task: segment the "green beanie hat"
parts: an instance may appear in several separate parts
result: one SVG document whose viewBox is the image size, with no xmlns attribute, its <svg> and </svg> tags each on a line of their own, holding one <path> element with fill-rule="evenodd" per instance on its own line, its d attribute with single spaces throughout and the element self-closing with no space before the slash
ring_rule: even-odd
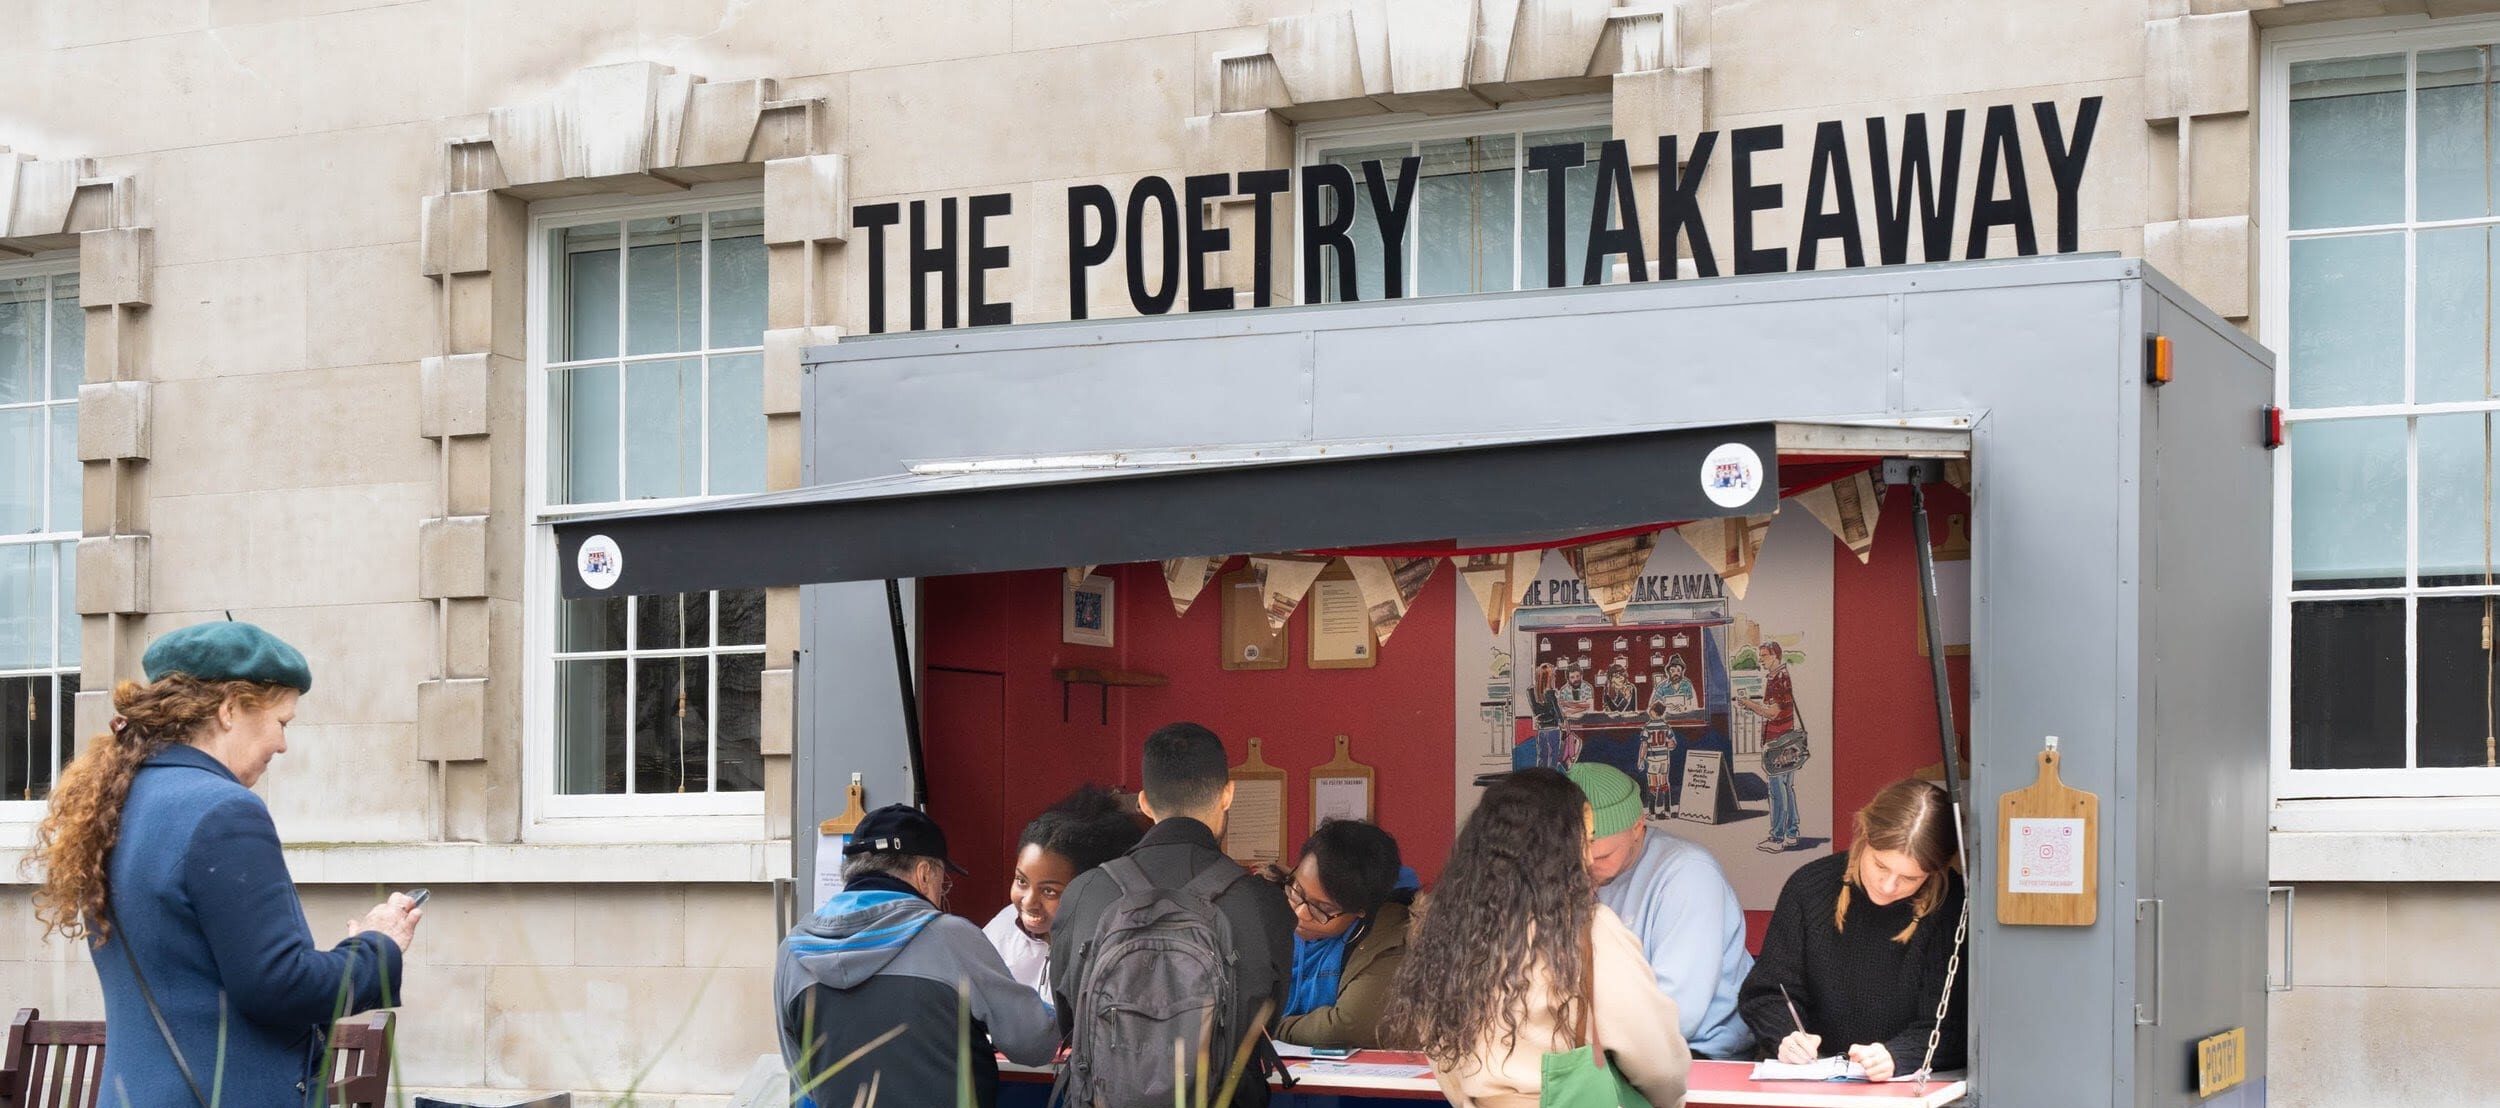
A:
<svg viewBox="0 0 2500 1108">
<path fill-rule="evenodd" d="M 180 672 L 204 681 L 244 680 L 272 684 L 310 692 L 312 680 L 307 661 L 298 650 L 256 625 L 231 620 L 206 622 L 177 629 L 156 639 L 144 653 L 141 664 L 150 683 Z"/>
<path fill-rule="evenodd" d="M 1566 773 L 1581 790 L 1592 807 L 1594 820 L 1592 832 L 1595 837 L 1604 837 L 1623 832 L 1641 823 L 1644 814 L 1640 787 L 1627 775 L 1609 764 L 1582 761 L 1574 764 Z"/>
</svg>

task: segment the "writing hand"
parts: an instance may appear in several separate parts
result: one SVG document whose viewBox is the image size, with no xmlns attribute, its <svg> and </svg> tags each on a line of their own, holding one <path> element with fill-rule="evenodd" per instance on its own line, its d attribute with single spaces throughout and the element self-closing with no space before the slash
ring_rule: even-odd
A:
<svg viewBox="0 0 2500 1108">
<path fill-rule="evenodd" d="M 1791 1064 L 1804 1064 L 1814 1062 L 1819 1056 L 1820 1037 L 1801 1031 L 1793 1031 L 1779 1042 L 1777 1057 L 1780 1062 Z"/>
</svg>

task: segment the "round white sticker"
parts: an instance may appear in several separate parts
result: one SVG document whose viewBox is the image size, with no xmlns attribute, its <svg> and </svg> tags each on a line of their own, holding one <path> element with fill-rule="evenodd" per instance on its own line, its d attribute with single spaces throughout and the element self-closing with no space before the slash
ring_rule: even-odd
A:
<svg viewBox="0 0 2500 1108">
<path fill-rule="evenodd" d="M 614 585 L 622 574 L 622 553 L 614 540 L 604 535 L 593 535 L 584 540 L 577 553 L 577 571 L 582 581 L 592 589 L 605 590 Z"/>
<path fill-rule="evenodd" d="M 1725 443 L 1711 451 L 1700 468 L 1701 487 L 1711 501 L 1721 507 L 1732 508 L 1746 504 L 1755 499 L 1764 478 L 1762 460 L 1752 448 L 1740 443 Z"/>
</svg>

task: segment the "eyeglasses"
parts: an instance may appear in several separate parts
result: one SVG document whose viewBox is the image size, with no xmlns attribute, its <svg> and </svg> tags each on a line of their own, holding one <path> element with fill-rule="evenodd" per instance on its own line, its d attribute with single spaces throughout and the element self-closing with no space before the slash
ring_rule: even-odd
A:
<svg viewBox="0 0 2500 1108">
<path fill-rule="evenodd" d="M 1310 899 L 1301 892 L 1298 884 L 1288 883 L 1285 888 L 1285 894 L 1290 906 L 1297 911 L 1307 911 L 1319 923 L 1329 923 L 1346 914 L 1342 908 Z"/>
</svg>

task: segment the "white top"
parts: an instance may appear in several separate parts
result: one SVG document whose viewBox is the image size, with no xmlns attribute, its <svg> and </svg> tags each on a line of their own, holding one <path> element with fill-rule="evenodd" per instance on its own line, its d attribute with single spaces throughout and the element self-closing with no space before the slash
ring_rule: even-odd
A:
<svg viewBox="0 0 2500 1108">
<path fill-rule="evenodd" d="M 1017 981 L 1036 990 L 1046 1004 L 1052 1002 L 1048 968 L 1049 946 L 1047 939 L 1037 939 L 1027 934 L 1018 923 L 1018 912 L 1012 904 L 1003 908 L 982 930 L 1003 959 L 1010 974 Z"/>
</svg>

